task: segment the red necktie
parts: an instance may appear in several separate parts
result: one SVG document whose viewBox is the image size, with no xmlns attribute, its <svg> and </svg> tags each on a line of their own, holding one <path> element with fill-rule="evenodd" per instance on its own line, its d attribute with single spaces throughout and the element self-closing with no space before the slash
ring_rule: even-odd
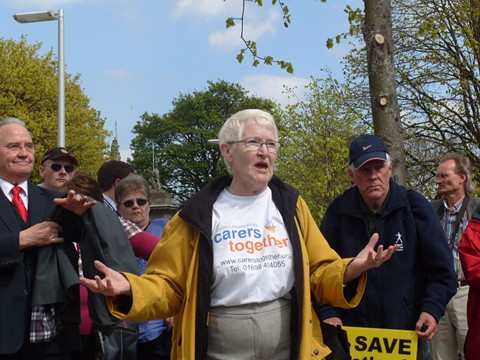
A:
<svg viewBox="0 0 480 360">
<path fill-rule="evenodd" d="M 20 187 L 18 186 L 14 186 L 11 191 L 13 195 L 12 199 L 12 203 L 15 207 L 20 215 L 26 223 L 28 216 L 28 212 L 25 206 L 23 201 L 20 196 L 20 193 L 24 190 Z"/>
</svg>

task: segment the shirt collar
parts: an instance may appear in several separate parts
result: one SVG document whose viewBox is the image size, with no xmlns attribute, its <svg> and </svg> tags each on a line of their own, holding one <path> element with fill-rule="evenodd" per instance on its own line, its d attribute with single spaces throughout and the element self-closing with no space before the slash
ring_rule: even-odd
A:
<svg viewBox="0 0 480 360">
<path fill-rule="evenodd" d="M 454 211 L 451 211 L 446 200 L 445 199 L 443 200 L 444 206 L 449 213 L 452 214 L 457 214 L 460 209 L 462 205 L 465 198 L 465 196 L 459 200 L 459 201 L 454 204 Z"/>
<path fill-rule="evenodd" d="M 1 178 L 0 179 L 0 186 L 2 190 L 7 197 L 11 197 L 10 193 L 12 189 L 15 185 L 14 185 L 7 181 Z M 17 185 L 23 189 L 25 195 L 28 196 L 28 182 L 26 179 L 25 181 Z"/>
<path fill-rule="evenodd" d="M 112 209 L 112 210 L 117 211 L 117 206 L 115 202 L 105 194 L 103 194 L 104 200 L 105 205 Z"/>
</svg>

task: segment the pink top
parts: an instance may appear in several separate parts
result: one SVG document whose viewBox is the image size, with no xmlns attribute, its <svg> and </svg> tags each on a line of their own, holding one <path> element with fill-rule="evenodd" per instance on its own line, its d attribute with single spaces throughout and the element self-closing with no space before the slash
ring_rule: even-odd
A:
<svg viewBox="0 0 480 360">
<path fill-rule="evenodd" d="M 148 232 L 144 231 L 131 237 L 129 240 L 134 252 L 135 256 L 144 259 L 148 261 L 150 255 L 157 244 L 160 240 L 160 238 Z"/>
</svg>

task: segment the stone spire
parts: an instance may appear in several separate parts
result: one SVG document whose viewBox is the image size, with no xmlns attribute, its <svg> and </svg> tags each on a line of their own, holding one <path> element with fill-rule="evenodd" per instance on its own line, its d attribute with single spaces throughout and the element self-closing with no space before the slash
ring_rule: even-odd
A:
<svg viewBox="0 0 480 360">
<path fill-rule="evenodd" d="M 110 155 L 110 159 L 113 160 L 121 160 L 121 157 L 119 149 L 120 149 L 118 141 L 117 124 L 116 120 L 115 122 L 115 136 L 112 142 L 111 146 Z"/>
</svg>

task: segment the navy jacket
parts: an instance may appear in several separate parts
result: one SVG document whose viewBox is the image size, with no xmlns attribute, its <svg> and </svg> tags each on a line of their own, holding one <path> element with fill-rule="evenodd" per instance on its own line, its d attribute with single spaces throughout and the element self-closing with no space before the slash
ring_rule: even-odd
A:
<svg viewBox="0 0 480 360">
<path fill-rule="evenodd" d="M 453 259 L 443 230 L 434 209 L 427 199 L 415 191 L 406 189 L 390 179 L 390 193 L 383 213 L 376 225 L 376 230 L 379 234 L 378 245 L 383 244 L 385 248 L 398 242 L 401 246 L 391 259 L 380 267 L 368 271 L 368 281 L 364 296 L 357 309 L 345 310 L 329 307 L 322 308 L 321 318 L 340 317 L 346 326 L 354 326 L 414 330 L 421 312 L 426 312 L 432 315 L 438 322 L 445 310 L 447 304 L 456 291 L 456 277 L 453 267 Z M 353 187 L 347 190 L 330 204 L 321 224 L 321 231 L 333 249 L 337 251 L 341 257 L 353 257 L 363 249 L 370 239 L 367 218 L 361 206 L 361 196 L 357 188 Z"/>
</svg>

